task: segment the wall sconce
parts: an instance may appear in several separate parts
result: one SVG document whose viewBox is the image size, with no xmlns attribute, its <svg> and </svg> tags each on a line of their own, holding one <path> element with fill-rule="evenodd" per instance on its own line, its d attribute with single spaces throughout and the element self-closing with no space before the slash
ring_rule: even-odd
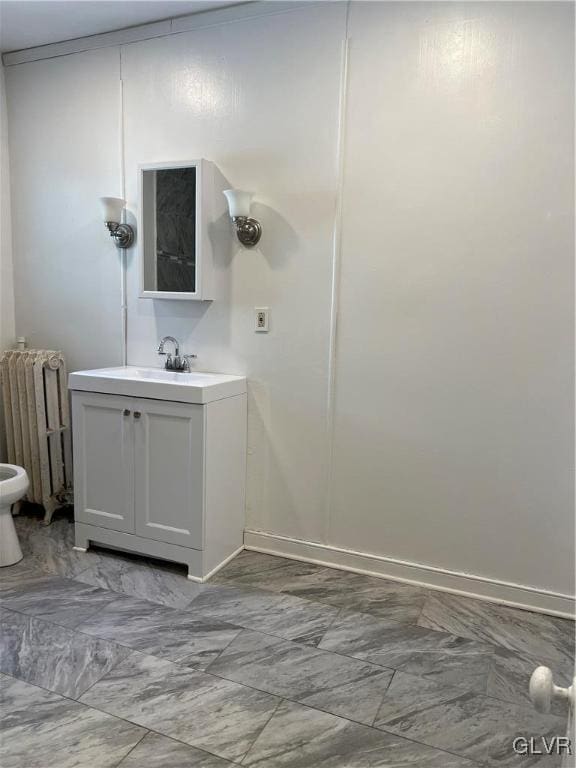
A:
<svg viewBox="0 0 576 768">
<path fill-rule="evenodd" d="M 244 247 L 253 247 L 259 242 L 262 232 L 262 227 L 258 221 L 249 217 L 250 207 L 253 194 L 249 192 L 231 189 L 222 191 L 227 199 L 231 218 L 235 225 L 237 237 Z"/>
<path fill-rule="evenodd" d="M 104 221 L 118 248 L 124 249 L 130 247 L 134 240 L 134 229 L 129 225 L 124 223 L 120 223 L 122 212 L 127 202 L 124 199 L 112 197 L 101 197 L 100 199 L 104 216 Z"/>
</svg>

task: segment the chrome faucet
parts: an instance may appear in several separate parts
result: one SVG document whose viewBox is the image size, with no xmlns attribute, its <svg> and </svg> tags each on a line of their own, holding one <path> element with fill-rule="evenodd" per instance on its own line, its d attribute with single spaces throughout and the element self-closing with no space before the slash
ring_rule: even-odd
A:
<svg viewBox="0 0 576 768">
<path fill-rule="evenodd" d="M 165 369 L 178 372 L 190 372 L 190 360 L 194 359 L 198 356 L 194 354 L 180 356 L 180 345 L 177 339 L 172 336 L 165 336 L 160 342 L 158 349 L 158 354 L 161 355 L 166 356 Z M 165 342 L 171 342 L 174 346 L 174 356 L 170 353 L 164 351 Z"/>
</svg>

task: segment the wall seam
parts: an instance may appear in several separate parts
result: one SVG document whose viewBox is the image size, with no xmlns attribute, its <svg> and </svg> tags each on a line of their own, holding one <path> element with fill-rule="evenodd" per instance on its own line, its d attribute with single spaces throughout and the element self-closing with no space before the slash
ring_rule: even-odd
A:
<svg viewBox="0 0 576 768">
<path fill-rule="evenodd" d="M 342 59 L 340 73 L 338 122 L 338 132 L 336 153 L 337 167 L 337 187 L 333 237 L 331 287 L 330 328 L 328 359 L 327 411 L 326 421 L 327 443 L 327 464 L 325 504 L 323 526 L 323 543 L 330 541 L 332 501 L 332 488 L 334 453 L 334 432 L 336 385 L 337 339 L 340 289 L 343 213 L 345 145 L 348 83 L 349 36 L 349 19 L 352 0 L 347 0 L 346 8 L 344 36 L 342 47 Z"/>
<path fill-rule="evenodd" d="M 0 259 L 0 277 L 4 285 L 3 278 L 7 276 L 12 288 L 11 306 L 8 321 L 14 345 L 18 335 L 17 328 L 15 294 L 15 280 L 16 274 L 14 254 L 16 233 L 12 225 L 13 211 L 12 203 L 13 195 L 13 180 L 11 170 L 11 161 L 12 157 L 10 136 L 11 136 L 8 106 L 8 91 L 6 79 L 6 69 L 3 64 L 0 64 L 1 69 L 0 74 L 2 81 L 0 88 L 0 106 L 5 113 L 0 115 L 3 124 L 0 128 L 0 139 L 4 143 L 5 156 L 0 165 L 0 191 L 5 186 L 6 195 L 3 200 L 4 206 L 4 220 L 0 220 L 0 237 L 4 235 L 6 248 Z M 0 339 L 4 334 L 6 329 L 0 328 Z M 4 320 L 0 315 L 0 323 Z M 3 244 L 0 240 L 0 249 Z"/>
<path fill-rule="evenodd" d="M 123 64 L 122 55 L 122 46 L 119 46 L 119 138 L 120 196 L 125 200 L 126 190 L 125 153 L 125 127 L 124 104 Z M 128 320 L 127 295 L 127 254 L 126 249 L 119 249 L 120 257 L 120 278 L 121 300 L 121 326 L 122 334 L 121 347 L 122 365 L 127 366 Z M 126 209 L 124 209 L 122 215 L 123 222 L 126 222 Z"/>
</svg>

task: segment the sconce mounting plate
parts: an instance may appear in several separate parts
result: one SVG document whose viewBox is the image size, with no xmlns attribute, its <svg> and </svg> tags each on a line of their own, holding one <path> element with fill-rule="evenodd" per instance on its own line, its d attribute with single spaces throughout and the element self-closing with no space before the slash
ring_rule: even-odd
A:
<svg viewBox="0 0 576 768">
<path fill-rule="evenodd" d="M 237 237 L 244 247 L 254 247 L 260 240 L 262 233 L 262 227 L 258 221 L 249 217 L 240 216 L 232 218 L 236 228 Z"/>
<path fill-rule="evenodd" d="M 134 230 L 130 225 L 122 223 L 112 222 L 106 222 L 106 225 L 118 248 L 126 249 L 132 245 L 134 240 Z"/>
</svg>

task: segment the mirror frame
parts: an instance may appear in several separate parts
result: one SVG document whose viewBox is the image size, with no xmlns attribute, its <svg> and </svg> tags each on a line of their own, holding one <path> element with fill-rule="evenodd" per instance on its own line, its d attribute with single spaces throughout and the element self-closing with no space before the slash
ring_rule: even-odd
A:
<svg viewBox="0 0 576 768">
<path fill-rule="evenodd" d="M 188 161 L 148 163 L 138 164 L 138 185 L 139 189 L 138 226 L 139 276 L 139 297 L 151 299 L 196 300 L 206 300 L 202 295 L 202 275 L 204 251 L 206 246 L 203 228 L 205 219 L 203 209 L 205 204 L 204 193 L 205 187 L 204 180 L 206 160 L 190 160 Z M 196 261 L 195 268 L 196 272 L 195 279 L 196 292 L 182 292 L 146 290 L 144 282 L 145 266 L 144 206 L 144 172 L 149 171 L 177 169 L 196 167 L 196 218 L 195 243 Z"/>
</svg>

